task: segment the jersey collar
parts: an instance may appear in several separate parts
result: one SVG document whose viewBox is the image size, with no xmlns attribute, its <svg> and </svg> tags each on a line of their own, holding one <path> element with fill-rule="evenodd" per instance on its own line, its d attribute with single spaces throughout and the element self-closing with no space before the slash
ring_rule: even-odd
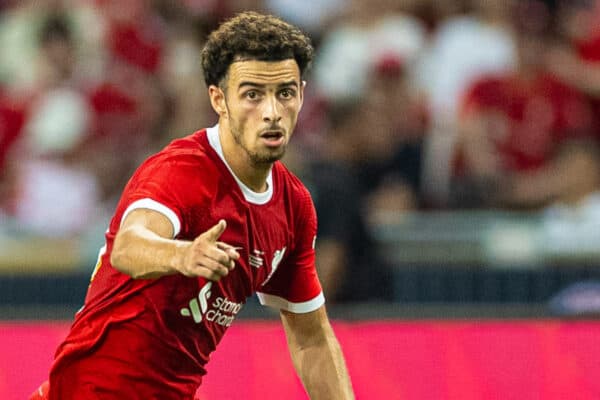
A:
<svg viewBox="0 0 600 400">
<path fill-rule="evenodd" d="M 261 205 L 267 203 L 272 198 L 273 192 L 273 186 L 272 171 L 270 171 L 267 177 L 267 190 L 264 192 L 256 192 L 252 190 L 239 179 L 232 170 L 225 159 L 219 136 L 219 125 L 217 124 L 214 126 L 206 129 L 208 142 L 219 156 L 239 186 L 246 200 L 250 203 Z"/>
</svg>

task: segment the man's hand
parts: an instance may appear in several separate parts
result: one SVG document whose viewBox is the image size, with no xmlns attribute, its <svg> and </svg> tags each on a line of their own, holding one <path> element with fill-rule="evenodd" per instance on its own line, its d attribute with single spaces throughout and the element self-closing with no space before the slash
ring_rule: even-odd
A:
<svg viewBox="0 0 600 400">
<path fill-rule="evenodd" d="M 210 280 L 217 281 L 228 274 L 240 256 L 236 248 L 218 240 L 226 228 L 226 221 L 222 220 L 192 241 L 180 240 L 173 239 L 174 234 L 172 222 L 164 215 L 156 211 L 148 209 L 136 209 L 125 218 L 115 238 L 114 245 L 111 255 L 111 263 L 113 267 L 135 279 L 155 279 L 160 277 L 179 273 L 189 277 L 203 277 Z"/>
<path fill-rule="evenodd" d="M 220 220 L 217 224 L 197 237 L 193 242 L 187 243 L 175 267 L 180 273 L 188 277 L 202 277 L 214 281 L 218 281 L 223 277 L 227 276 L 230 271 L 235 267 L 235 261 L 239 259 L 240 255 L 234 247 L 218 240 L 226 228 L 226 220 Z"/>
</svg>

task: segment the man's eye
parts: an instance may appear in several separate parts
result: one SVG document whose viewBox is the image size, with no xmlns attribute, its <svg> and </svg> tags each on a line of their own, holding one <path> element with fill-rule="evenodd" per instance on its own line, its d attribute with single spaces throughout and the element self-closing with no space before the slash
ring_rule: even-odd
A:
<svg viewBox="0 0 600 400">
<path fill-rule="evenodd" d="M 284 89 L 280 92 L 280 96 L 283 98 L 288 99 L 294 96 L 295 94 L 295 92 L 291 89 Z"/>
<path fill-rule="evenodd" d="M 246 97 L 250 99 L 256 99 L 258 96 L 257 92 L 253 91 L 250 91 L 246 92 Z"/>
</svg>

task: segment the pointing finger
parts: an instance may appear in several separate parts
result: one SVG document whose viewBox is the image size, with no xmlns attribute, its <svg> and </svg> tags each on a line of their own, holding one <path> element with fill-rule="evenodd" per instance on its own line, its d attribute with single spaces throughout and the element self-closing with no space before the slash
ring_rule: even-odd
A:
<svg viewBox="0 0 600 400">
<path fill-rule="evenodd" d="M 238 251 L 242 249 L 242 247 L 235 247 L 223 242 L 217 242 L 217 247 L 221 250 L 225 251 L 229 257 L 237 261 L 240 257 L 240 255 Z"/>
</svg>

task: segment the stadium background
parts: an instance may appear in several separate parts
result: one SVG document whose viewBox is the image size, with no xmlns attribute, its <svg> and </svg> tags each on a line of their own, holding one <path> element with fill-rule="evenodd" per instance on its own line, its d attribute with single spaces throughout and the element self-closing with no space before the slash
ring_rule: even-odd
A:
<svg viewBox="0 0 600 400">
<path fill-rule="evenodd" d="M 479 81 L 492 74 L 510 74 L 523 68 L 522 60 L 537 50 L 523 45 L 532 36 L 545 45 L 536 62 L 577 91 L 577 105 L 596 112 L 600 90 L 600 6 L 598 1 L 361 0 L 243 0 L 134 0 L 11 0 L 0 2 L 0 399 L 23 399 L 46 377 L 54 349 L 65 333 L 74 312 L 80 307 L 115 199 L 132 169 L 146 156 L 173 139 L 215 122 L 205 98 L 197 57 L 206 33 L 222 19 L 244 8 L 272 12 L 297 23 L 314 37 L 317 52 L 294 145 L 285 161 L 312 190 L 320 217 L 319 266 L 335 328 L 343 345 L 358 399 L 517 399 L 594 399 L 600 397 L 600 348 L 597 344 L 600 304 L 600 227 L 597 178 L 600 168 L 594 153 L 600 136 L 595 123 L 585 124 L 584 150 L 571 177 L 582 186 L 559 186 L 572 170 L 555 170 L 560 179 L 532 183 L 534 202 L 503 198 L 489 182 L 464 180 L 455 161 Z M 201 393 L 204 399 L 305 398 L 291 366 L 277 315 L 250 299 L 213 359 Z M 546 120 L 561 111 L 539 106 L 533 122 Z M 558 195 L 551 198 L 536 195 L 555 184 Z M 516 136 L 515 145 L 527 148 L 539 145 Z M 547 142 L 558 152 L 565 141 Z M 561 127 L 545 127 L 551 137 Z M 535 92 L 523 82 L 522 92 Z M 495 175 L 508 173 L 496 165 Z M 535 102 L 547 95 L 536 91 Z M 583 141 L 579 135 L 569 149 Z"/>
</svg>

